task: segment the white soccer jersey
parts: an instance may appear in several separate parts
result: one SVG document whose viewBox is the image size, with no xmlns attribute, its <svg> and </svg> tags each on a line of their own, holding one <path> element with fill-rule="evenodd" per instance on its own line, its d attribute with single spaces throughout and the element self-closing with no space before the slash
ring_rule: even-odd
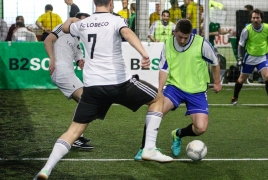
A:
<svg viewBox="0 0 268 180">
<path fill-rule="evenodd" d="M 57 38 L 56 42 L 55 42 L 53 47 L 55 59 L 55 65 L 65 65 L 73 68 L 73 63 L 74 59 L 76 61 L 83 59 L 83 55 L 81 49 L 78 38 L 77 37 L 73 37 L 71 34 L 67 34 L 62 31 L 62 24 L 54 28 L 52 32 Z"/>
<path fill-rule="evenodd" d="M 218 59 L 214 50 L 214 49 L 209 42 L 205 39 L 203 44 L 202 45 L 202 55 L 203 59 L 213 66 L 217 66 L 218 64 Z M 169 72 L 168 65 L 165 55 L 165 44 L 161 53 L 159 67 L 159 69 L 166 72 Z M 175 48 L 178 52 L 182 52 L 188 49 L 190 45 L 191 45 L 195 35 L 191 34 L 189 41 L 185 46 L 181 47 L 177 42 L 175 36 L 174 37 L 175 44 Z"/>
<path fill-rule="evenodd" d="M 122 55 L 120 30 L 125 27 L 127 27 L 127 24 L 123 18 L 119 16 L 116 16 L 110 13 L 106 13 L 95 13 L 87 18 L 77 22 L 70 25 L 70 33 L 75 36 L 79 36 L 84 45 L 87 56 L 85 60 L 85 63 L 83 71 L 83 76 L 84 86 L 107 85 L 123 83 L 132 77 L 127 71 L 124 60 Z"/>
</svg>

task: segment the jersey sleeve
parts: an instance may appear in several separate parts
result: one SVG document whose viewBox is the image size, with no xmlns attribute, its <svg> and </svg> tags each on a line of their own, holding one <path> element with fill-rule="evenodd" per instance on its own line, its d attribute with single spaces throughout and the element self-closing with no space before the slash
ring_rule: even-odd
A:
<svg viewBox="0 0 268 180">
<path fill-rule="evenodd" d="M 206 61 L 213 66 L 217 66 L 218 64 L 218 59 L 216 55 L 216 53 L 214 49 L 210 43 L 206 40 L 204 40 L 204 42 L 202 46 L 202 58 Z"/>
<path fill-rule="evenodd" d="M 153 22 L 153 23 L 150 27 L 148 35 L 150 35 L 154 36 L 155 29 L 157 28 L 157 22 L 159 21 L 157 21 Z"/>
<path fill-rule="evenodd" d="M 80 35 L 79 36 L 80 33 L 79 28 L 78 28 L 80 24 L 81 24 L 83 20 L 76 22 L 71 24 L 69 28 L 70 28 L 70 34 L 74 36 L 79 37 Z"/>
<path fill-rule="evenodd" d="M 169 73 L 168 66 L 165 53 L 165 45 L 164 43 L 163 48 L 161 52 L 159 66 L 158 67 L 160 71 L 163 71 L 168 73 L 168 71 Z"/>
<path fill-rule="evenodd" d="M 245 28 L 244 28 L 241 33 L 239 43 L 240 46 L 245 47 L 245 44 L 248 38 L 248 30 Z"/>
<path fill-rule="evenodd" d="M 51 34 L 52 33 L 58 38 L 66 34 L 62 31 L 62 24 L 61 24 L 57 26 L 52 30 Z"/>
<path fill-rule="evenodd" d="M 127 20 L 120 16 L 116 16 L 116 21 L 118 21 L 114 24 L 116 24 L 116 29 L 118 33 L 119 34 L 120 34 L 120 30 L 125 27 L 129 27 L 128 26 Z"/>
</svg>

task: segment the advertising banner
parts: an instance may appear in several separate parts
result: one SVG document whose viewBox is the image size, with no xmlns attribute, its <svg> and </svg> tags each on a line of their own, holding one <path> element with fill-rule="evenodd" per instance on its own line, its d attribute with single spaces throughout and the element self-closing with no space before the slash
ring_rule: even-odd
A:
<svg viewBox="0 0 268 180">
<path fill-rule="evenodd" d="M 47 54 L 44 48 L 43 42 L 1 42 L 0 45 L 0 89 L 53 89 L 57 88 L 53 83 L 50 76 L 49 71 L 49 59 Z M 164 43 L 150 43 L 144 42 L 142 43 L 148 53 L 151 60 L 151 65 L 149 69 L 141 69 L 141 56 L 128 42 L 122 42 L 122 48 L 123 56 L 125 61 L 126 67 L 129 71 L 130 74 L 138 74 L 142 80 L 149 82 L 157 87 L 158 85 L 158 67 L 160 54 Z M 82 70 L 74 64 L 74 68 L 77 76 L 82 80 Z"/>
<path fill-rule="evenodd" d="M 1 77 L 0 82 L 0 89 L 52 89 L 57 88 L 53 83 L 50 76 L 49 69 L 49 59 L 47 54 L 44 48 L 43 42 L 0 42 L 0 73 Z M 81 79 L 82 74 L 80 70 L 75 66 L 76 73 Z"/>
</svg>

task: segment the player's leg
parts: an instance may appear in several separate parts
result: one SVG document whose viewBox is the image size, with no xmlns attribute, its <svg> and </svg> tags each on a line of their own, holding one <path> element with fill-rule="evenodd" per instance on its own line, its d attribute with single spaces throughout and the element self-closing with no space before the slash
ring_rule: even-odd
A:
<svg viewBox="0 0 268 180">
<path fill-rule="evenodd" d="M 91 140 L 87 138 L 82 134 L 73 144 L 72 146 L 75 147 L 85 149 L 93 149 L 93 146 L 87 143 Z M 71 96 L 71 98 L 75 100 L 78 103 L 81 98 L 81 96 L 83 92 L 82 82 L 76 77 L 76 81 L 80 81 L 77 84 L 77 85 L 79 88 L 75 90 L 74 91 Z M 80 82 L 82 83 L 79 83 Z"/>
<path fill-rule="evenodd" d="M 79 78 L 78 78 L 74 72 L 73 68 L 71 68 L 64 66 L 57 66 L 56 70 L 54 72 L 51 77 L 53 82 L 55 83 L 68 100 L 73 99 L 78 103 L 81 98 L 81 96 L 83 92 L 83 84 Z M 78 148 L 87 149 L 91 149 L 94 147 L 88 144 L 89 141 L 91 141 L 87 138 L 83 137 L 83 134 L 78 138 L 72 146 Z"/>
<path fill-rule="evenodd" d="M 233 97 L 232 98 L 231 103 L 234 105 L 238 104 L 237 103 L 239 94 L 243 86 L 243 83 L 245 83 L 249 76 L 253 71 L 255 67 L 254 65 L 250 65 L 244 64 L 239 77 L 235 84 L 234 89 Z"/>
<path fill-rule="evenodd" d="M 259 64 L 258 64 L 257 68 L 260 73 L 261 73 L 263 80 L 265 84 L 265 88 L 268 96 L 268 60 L 267 60 L 263 62 Z"/>
<path fill-rule="evenodd" d="M 141 161 L 142 159 L 142 151 L 145 145 L 146 129 L 146 125 L 144 125 L 143 135 L 141 148 L 139 150 L 135 156 L 134 159 L 136 161 Z M 171 102 L 169 98 L 165 97 L 164 98 L 164 102 L 162 110 L 163 108 L 163 115 L 164 115 L 169 111 L 174 108 L 174 106 L 172 102 Z"/>
<path fill-rule="evenodd" d="M 196 136 L 200 135 L 205 132 L 206 128 L 207 128 L 208 118 L 208 105 L 206 92 L 199 93 L 193 94 L 189 94 L 184 92 L 180 92 L 181 96 L 184 97 L 186 105 L 187 110 L 186 115 L 190 115 L 192 120 L 192 123 L 187 126 L 183 128 L 177 128 L 171 132 L 173 141 L 171 149 L 174 156 L 178 156 L 180 154 L 181 148 L 181 139 L 187 136 Z"/>
<path fill-rule="evenodd" d="M 80 136 L 84 131 L 87 128 L 88 124 L 81 124 L 74 122 L 72 122 L 68 130 L 63 134 L 62 134 L 56 142 L 50 155 L 45 165 L 38 174 L 35 178 L 36 179 L 48 179 L 49 176 L 52 170 L 57 163 L 68 153 L 71 148 L 71 146 Z"/>
<path fill-rule="evenodd" d="M 146 104 L 149 106 L 146 115 L 145 126 L 146 124 L 146 129 L 144 141 L 145 141 L 144 147 L 142 153 L 142 159 L 155 161 L 162 162 L 169 162 L 174 160 L 172 158 L 161 153 L 156 147 L 156 141 L 159 127 L 163 116 L 162 111 L 163 102 L 164 98 L 162 93 L 157 91 L 157 88 L 146 82 L 141 80 L 139 82 L 138 77 L 133 77 L 130 81 L 126 82 L 122 89 L 126 89 L 126 95 L 122 98 L 122 93 L 118 103 L 123 105 L 136 112 L 142 105 Z"/>
<path fill-rule="evenodd" d="M 51 172 L 54 167 L 63 156 L 67 154 L 75 140 L 84 132 L 90 122 L 96 119 L 96 118 L 103 119 L 107 112 L 109 108 L 109 106 L 105 106 L 105 108 L 102 108 L 101 105 L 98 100 L 95 100 L 95 92 L 93 89 L 92 91 L 90 87 L 84 87 L 83 91 L 84 91 L 80 101 L 79 102 L 75 111 L 73 121 L 70 126 L 68 130 L 58 139 L 54 146 L 54 147 L 46 164 L 38 174 L 35 178 L 36 179 L 47 179 Z M 102 114 L 99 114 L 99 109 L 103 109 Z"/>
<path fill-rule="evenodd" d="M 72 93 L 72 98 L 78 103 L 81 98 L 81 96 L 83 92 L 83 88 L 81 87 L 77 89 Z"/>
<path fill-rule="evenodd" d="M 162 109 L 163 115 L 164 115 L 170 111 L 171 109 L 175 108 L 175 104 L 177 109 L 178 106 L 180 101 L 180 99 L 179 101 L 175 95 L 176 93 L 176 88 L 174 86 L 168 85 L 165 89 L 163 95 L 164 93 L 164 100 Z M 142 156 L 141 158 L 142 153 L 142 149 L 143 149 L 145 145 L 146 127 L 147 126 L 145 126 L 143 134 L 142 145 L 140 149 L 134 158 L 134 160 L 142 160 Z M 175 99 L 177 100 L 173 102 L 169 99 L 175 100 Z"/>
</svg>

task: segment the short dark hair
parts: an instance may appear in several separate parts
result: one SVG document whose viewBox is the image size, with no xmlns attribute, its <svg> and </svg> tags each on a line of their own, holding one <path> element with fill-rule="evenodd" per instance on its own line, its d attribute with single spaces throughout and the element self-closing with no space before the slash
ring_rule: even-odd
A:
<svg viewBox="0 0 268 180">
<path fill-rule="evenodd" d="M 45 7 L 45 10 L 48 10 L 53 11 L 53 6 L 51 4 L 47 4 Z"/>
<path fill-rule="evenodd" d="M 263 22 L 264 17 L 264 13 L 260 10 L 259 9 L 255 9 L 250 12 L 250 17 L 252 17 L 252 14 L 255 13 L 260 15 Z"/>
<path fill-rule="evenodd" d="M 187 19 L 182 19 L 178 21 L 175 28 L 175 32 L 179 32 L 179 31 L 183 33 L 184 34 L 190 34 L 192 31 L 192 23 Z"/>
<path fill-rule="evenodd" d="M 78 12 L 75 17 L 79 19 L 81 19 L 82 16 L 89 17 L 90 15 L 86 13 Z"/>
<path fill-rule="evenodd" d="M 168 13 L 170 17 L 170 12 L 167 10 L 163 10 L 162 12 L 162 16 L 164 13 Z"/>
<path fill-rule="evenodd" d="M 130 5 L 130 9 L 131 9 L 135 11 L 136 11 L 136 3 L 131 3 Z"/>
<path fill-rule="evenodd" d="M 16 27 L 25 27 L 25 24 L 22 22 L 16 22 Z"/>
<path fill-rule="evenodd" d="M 253 6 L 248 4 L 249 5 L 245 5 L 244 8 L 245 8 L 249 11 L 252 11 L 254 9 Z"/>
<path fill-rule="evenodd" d="M 20 15 L 21 16 L 17 16 L 16 19 L 17 22 L 19 19 L 23 19 L 24 22 L 24 17 Z"/>
<path fill-rule="evenodd" d="M 94 4 L 97 6 L 108 6 L 108 5 L 111 0 L 94 0 Z"/>
</svg>

